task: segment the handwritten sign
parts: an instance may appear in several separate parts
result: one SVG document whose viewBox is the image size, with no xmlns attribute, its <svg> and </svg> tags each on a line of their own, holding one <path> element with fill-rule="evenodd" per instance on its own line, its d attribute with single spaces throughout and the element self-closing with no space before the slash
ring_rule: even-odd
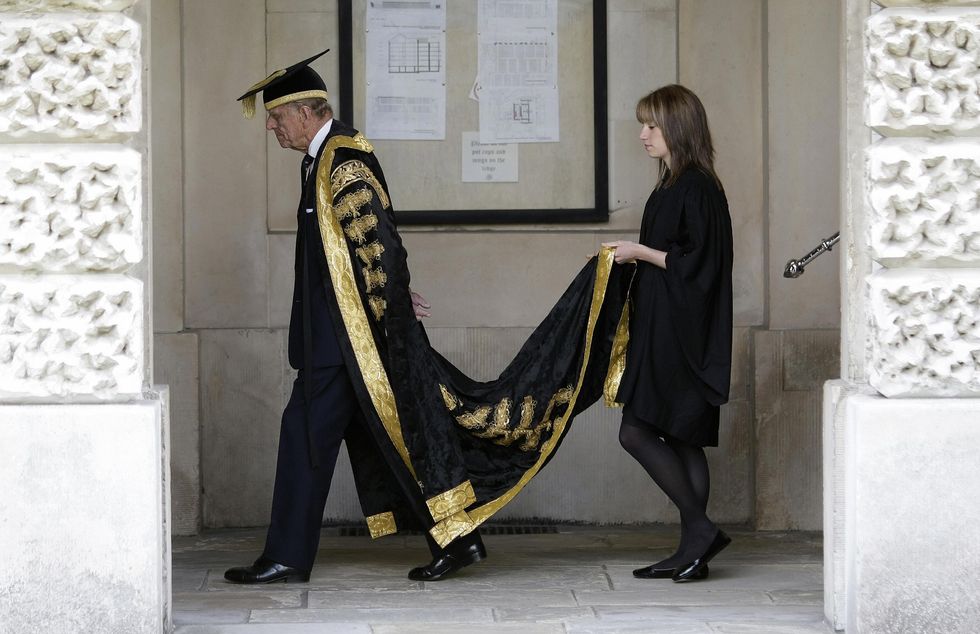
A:
<svg viewBox="0 0 980 634">
<path fill-rule="evenodd" d="M 462 182 L 518 182 L 518 144 L 513 143 L 501 144 L 485 144 L 479 142 L 479 132 L 462 132 Z"/>
</svg>

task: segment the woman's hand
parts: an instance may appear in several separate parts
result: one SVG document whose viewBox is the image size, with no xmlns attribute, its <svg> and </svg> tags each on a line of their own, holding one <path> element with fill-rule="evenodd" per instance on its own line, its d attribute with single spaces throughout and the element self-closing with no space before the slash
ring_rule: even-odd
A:
<svg viewBox="0 0 980 634">
<path fill-rule="evenodd" d="M 642 246 L 635 242 L 623 240 L 602 243 L 602 247 L 610 247 L 615 249 L 614 258 L 616 263 L 622 264 L 635 261 L 641 254 Z"/>
<path fill-rule="evenodd" d="M 614 258 L 616 263 L 620 264 L 633 262 L 640 260 L 647 262 L 661 268 L 666 269 L 666 252 L 658 250 L 630 241 L 620 240 L 610 242 L 602 243 L 602 247 L 610 247 L 615 248 Z"/>
</svg>

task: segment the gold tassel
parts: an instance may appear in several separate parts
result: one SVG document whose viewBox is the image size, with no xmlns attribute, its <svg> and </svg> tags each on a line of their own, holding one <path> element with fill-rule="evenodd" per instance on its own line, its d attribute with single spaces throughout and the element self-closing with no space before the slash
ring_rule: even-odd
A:
<svg viewBox="0 0 980 634">
<path fill-rule="evenodd" d="M 255 114 L 255 108 L 256 96 L 253 94 L 243 99 L 243 114 L 244 118 L 248 119 L 252 119 Z"/>
<path fill-rule="evenodd" d="M 250 119 L 254 117 L 255 111 L 256 95 L 258 90 L 262 89 L 274 80 L 286 74 L 286 70 L 282 69 L 274 72 L 248 89 L 245 93 L 254 93 L 243 98 L 243 114 L 245 118 Z"/>
</svg>

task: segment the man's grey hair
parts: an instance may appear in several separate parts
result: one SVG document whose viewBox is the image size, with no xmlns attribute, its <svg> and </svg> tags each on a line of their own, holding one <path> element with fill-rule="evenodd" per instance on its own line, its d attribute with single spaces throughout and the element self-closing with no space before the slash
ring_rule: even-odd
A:
<svg viewBox="0 0 980 634">
<path fill-rule="evenodd" d="M 300 99 L 293 102 L 297 107 L 305 106 L 310 108 L 315 116 L 319 118 L 324 118 L 331 117 L 333 113 L 332 107 L 326 99 L 318 98 L 309 98 L 305 99 Z"/>
</svg>

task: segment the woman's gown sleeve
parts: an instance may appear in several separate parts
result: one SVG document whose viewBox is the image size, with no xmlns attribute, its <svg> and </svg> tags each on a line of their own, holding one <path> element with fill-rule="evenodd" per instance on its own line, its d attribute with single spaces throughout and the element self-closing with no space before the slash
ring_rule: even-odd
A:
<svg viewBox="0 0 980 634">
<path fill-rule="evenodd" d="M 733 254 L 731 220 L 723 192 L 705 180 L 691 186 L 684 195 L 679 239 L 668 247 L 666 259 L 667 302 L 682 350 L 692 372 L 698 378 L 704 396 L 709 403 L 717 405 L 727 402 L 729 393 L 732 338 L 732 296 L 731 286 Z"/>
</svg>

